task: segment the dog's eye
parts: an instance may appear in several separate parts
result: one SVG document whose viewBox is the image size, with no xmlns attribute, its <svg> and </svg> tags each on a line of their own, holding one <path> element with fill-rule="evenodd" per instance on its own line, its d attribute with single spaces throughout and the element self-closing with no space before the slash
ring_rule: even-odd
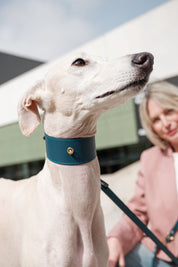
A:
<svg viewBox="0 0 178 267">
<path fill-rule="evenodd" d="M 72 65 L 79 66 L 85 66 L 86 64 L 85 60 L 81 59 L 83 58 L 79 58 L 75 60 L 72 64 Z"/>
</svg>

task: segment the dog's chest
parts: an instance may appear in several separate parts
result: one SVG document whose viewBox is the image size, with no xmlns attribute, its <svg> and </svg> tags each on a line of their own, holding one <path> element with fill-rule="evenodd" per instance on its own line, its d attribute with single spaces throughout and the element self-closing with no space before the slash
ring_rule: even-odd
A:
<svg viewBox="0 0 178 267">
<path fill-rule="evenodd" d="M 60 172 L 61 186 L 62 200 L 64 204 L 64 208 L 71 210 L 74 216 L 90 216 L 99 200 L 100 194 L 100 186 L 99 173 L 98 162 L 96 159 L 91 162 L 84 164 L 72 166 L 60 166 Z"/>
</svg>

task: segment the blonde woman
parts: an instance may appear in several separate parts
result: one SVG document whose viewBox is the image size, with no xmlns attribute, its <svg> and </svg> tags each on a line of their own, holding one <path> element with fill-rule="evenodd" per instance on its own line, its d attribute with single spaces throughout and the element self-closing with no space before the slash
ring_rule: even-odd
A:
<svg viewBox="0 0 178 267">
<path fill-rule="evenodd" d="M 166 82 L 158 82 L 148 86 L 140 106 L 140 115 L 142 124 L 150 141 L 155 145 L 142 153 L 140 163 L 140 169 L 138 173 L 138 179 L 136 183 L 136 187 L 135 194 L 129 202 L 128 207 L 147 225 L 149 222 L 152 232 L 162 241 L 163 241 L 178 219 L 178 88 Z M 108 237 L 108 243 L 110 252 L 109 263 L 109 267 L 115 267 L 118 261 L 120 267 L 150 267 L 153 259 L 153 252 L 155 248 L 154 242 L 144 235 L 142 231 L 124 214 L 121 219 L 111 231 Z M 177 266 L 171 260 L 163 251 L 158 250 L 154 264 L 155 267 L 164 267 Z M 178 230 L 172 241 L 166 244 L 169 250 L 177 257 L 178 255 Z"/>
</svg>

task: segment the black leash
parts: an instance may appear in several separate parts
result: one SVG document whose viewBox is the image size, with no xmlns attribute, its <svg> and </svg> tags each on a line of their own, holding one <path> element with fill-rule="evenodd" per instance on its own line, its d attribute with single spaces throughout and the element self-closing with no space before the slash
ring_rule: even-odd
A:
<svg viewBox="0 0 178 267">
<path fill-rule="evenodd" d="M 124 204 L 111 189 L 110 189 L 108 184 L 102 180 L 101 181 L 101 188 L 104 193 L 123 211 L 143 232 L 154 241 L 156 245 L 168 255 L 177 266 L 178 266 L 178 258 L 176 258 L 158 238 L 154 235 L 140 219 Z"/>
</svg>

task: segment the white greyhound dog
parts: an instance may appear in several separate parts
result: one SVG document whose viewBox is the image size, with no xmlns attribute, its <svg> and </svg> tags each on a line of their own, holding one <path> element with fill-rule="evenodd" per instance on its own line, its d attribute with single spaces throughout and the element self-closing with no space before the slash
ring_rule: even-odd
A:
<svg viewBox="0 0 178 267">
<path fill-rule="evenodd" d="M 69 57 L 55 66 L 44 79 L 28 91 L 19 103 L 18 110 L 20 128 L 25 136 L 31 135 L 40 122 L 38 107 L 42 109 L 44 131 L 49 142 L 53 142 L 58 152 L 71 158 L 77 156 L 77 148 L 73 148 L 73 143 L 64 151 L 57 147 L 57 141 L 87 140 L 92 141 L 88 146 L 85 141 L 80 148 L 84 150 L 80 156 L 83 161 L 75 163 L 59 162 L 50 157 L 46 157 L 44 168 L 36 175 L 30 178 L 16 182 L 0 178 L 0 267 L 108 267 L 108 254 L 103 215 L 100 203 L 100 170 L 94 147 L 93 137 L 96 132 L 97 119 L 107 110 L 113 108 L 139 93 L 146 83 L 152 70 L 153 62 L 153 56 L 149 53 L 140 53 L 109 61 L 96 59 L 83 54 L 73 60 Z M 92 155 L 86 160 L 91 151 Z M 49 151 L 52 145 L 49 143 Z"/>
</svg>

